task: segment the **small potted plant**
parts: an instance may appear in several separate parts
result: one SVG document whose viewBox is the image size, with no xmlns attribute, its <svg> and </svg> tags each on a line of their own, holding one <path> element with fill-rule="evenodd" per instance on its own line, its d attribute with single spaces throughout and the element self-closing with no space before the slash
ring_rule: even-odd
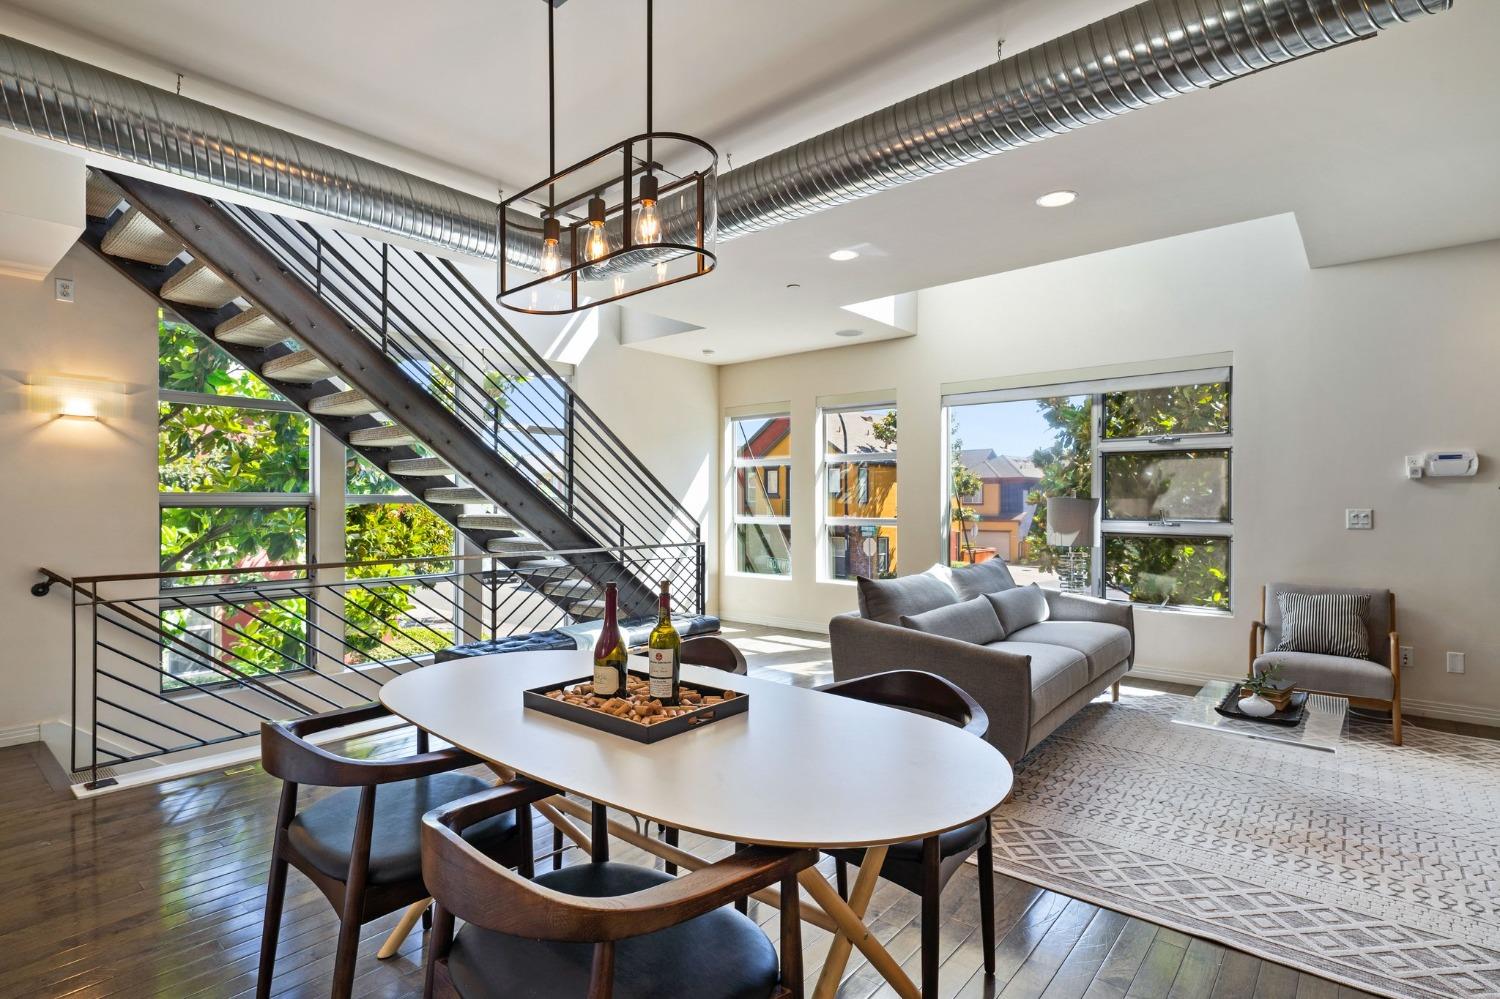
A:
<svg viewBox="0 0 1500 999">
<path fill-rule="evenodd" d="M 1240 698 L 1237 703 L 1238 709 L 1247 716 L 1258 718 L 1268 717 L 1278 710 L 1277 705 L 1265 695 L 1277 692 L 1278 686 L 1277 681 L 1281 671 L 1281 665 L 1275 664 L 1258 674 L 1240 682 L 1239 687 Z"/>
</svg>

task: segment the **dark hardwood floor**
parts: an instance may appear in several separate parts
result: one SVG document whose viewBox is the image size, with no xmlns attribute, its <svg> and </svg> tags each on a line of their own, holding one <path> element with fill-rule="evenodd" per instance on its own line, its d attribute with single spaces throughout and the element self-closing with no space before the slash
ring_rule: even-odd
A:
<svg viewBox="0 0 1500 999">
<path fill-rule="evenodd" d="M 0 749 L 0 997 L 229 997 L 253 994 L 277 783 L 252 764 L 78 801 L 47 777 L 40 745 Z M 977 885 L 973 868 L 966 868 L 950 884 L 942 901 L 942 996 L 1116 999 L 1120 997 L 1204 997 L 1254 999 L 1358 996 L 1362 993 L 1002 876 L 997 882 L 997 975 L 983 976 Z M 309 882 L 292 872 L 273 994 L 280 996 L 327 996 L 336 930 L 334 913 Z M 806 685 L 828 679 L 826 636 L 745 627 L 735 632 L 758 675 Z M 393 915 L 364 928 L 355 995 L 389 997 L 420 996 L 422 933 L 414 932 L 396 957 L 382 963 L 373 955 L 397 917 Z M 882 881 L 872 902 L 867 922 L 894 955 L 918 978 L 918 902 L 916 898 Z M 839 995 L 845 999 L 895 995 L 856 953 Z M 409 730 L 350 741 L 350 751 L 385 756 L 409 751 Z M 804 958 L 812 984 L 828 947 L 829 934 L 807 925 Z M 684 835 L 683 847 L 712 857 L 729 845 Z M 645 855 L 616 842 L 615 859 L 645 862 Z M 773 928 L 776 910 L 754 903 L 751 914 Z M 538 822 L 537 852 L 550 850 L 550 828 Z M 584 859 L 571 849 L 564 862 Z"/>
</svg>

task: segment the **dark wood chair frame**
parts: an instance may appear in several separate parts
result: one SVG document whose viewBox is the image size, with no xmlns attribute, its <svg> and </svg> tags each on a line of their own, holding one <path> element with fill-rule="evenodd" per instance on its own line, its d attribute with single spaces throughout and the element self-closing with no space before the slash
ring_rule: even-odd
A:
<svg viewBox="0 0 1500 999">
<path fill-rule="evenodd" d="M 894 670 L 832 683 L 815 688 L 823 692 L 895 707 L 947 721 L 982 739 L 990 726 L 985 710 L 964 690 L 941 676 L 916 670 Z M 938 995 L 940 930 L 939 903 L 944 884 L 941 874 L 940 837 L 934 836 L 922 840 L 920 899 L 922 995 Z M 983 839 L 977 849 L 977 860 L 981 914 L 981 931 L 986 976 L 995 975 L 995 930 L 992 826 L 986 820 Z M 848 900 L 847 861 L 836 857 L 836 884 L 839 895 Z"/>
<path fill-rule="evenodd" d="M 770 999 L 803 999 L 800 902 L 797 874 L 817 862 L 817 851 L 746 847 L 711 865 L 659 885 L 626 896 L 599 898 L 565 895 L 537 885 L 484 856 L 461 837 L 462 829 L 510 809 L 525 811 L 534 802 L 559 793 L 549 786 L 519 779 L 495 789 L 470 796 L 428 813 L 423 819 L 422 852 L 424 876 L 437 904 L 428 951 L 426 989 L 427 999 L 460 999 L 447 968 L 456 917 L 490 930 L 531 939 L 595 944 L 587 999 L 612 999 L 616 942 L 678 925 L 771 885 L 781 885 L 780 948 L 780 986 Z M 595 841 L 594 861 L 608 860 L 607 839 L 598 835 L 604 809 L 595 805 Z"/>
<path fill-rule="evenodd" d="M 351 995 L 360 926 L 429 896 L 421 877 L 388 885 L 368 885 L 377 786 L 439 774 L 481 763 L 478 758 L 456 747 L 429 752 L 427 732 L 417 729 L 417 755 L 397 759 L 369 761 L 337 756 L 308 741 L 307 736 L 391 715 L 383 705 L 368 704 L 282 723 L 261 723 L 262 762 L 266 771 L 284 781 L 279 804 L 266 902 L 257 985 L 257 999 L 270 996 L 289 866 L 297 869 L 316 885 L 341 917 L 331 994 L 337 999 Z M 341 880 L 318 871 L 289 841 L 288 830 L 296 814 L 299 785 L 361 789 L 347 875 Z M 517 812 L 517 852 L 512 859 L 527 878 L 531 876 L 530 810 Z"/>
</svg>

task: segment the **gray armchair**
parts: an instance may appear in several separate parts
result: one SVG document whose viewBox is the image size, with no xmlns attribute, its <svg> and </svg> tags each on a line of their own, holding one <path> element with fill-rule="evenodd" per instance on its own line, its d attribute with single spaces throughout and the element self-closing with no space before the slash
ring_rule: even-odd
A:
<svg viewBox="0 0 1500 999">
<path fill-rule="evenodd" d="M 1253 677 L 1275 666 L 1281 667 L 1281 676 L 1305 690 L 1347 698 L 1355 706 L 1391 712 L 1393 744 L 1402 745 L 1400 657 L 1394 594 L 1389 590 L 1275 583 L 1262 587 L 1262 619 L 1251 624 L 1248 675 Z M 1364 620 L 1369 649 L 1369 659 L 1281 649 L 1282 623 L 1279 595 L 1285 593 L 1368 595 L 1370 608 Z"/>
</svg>

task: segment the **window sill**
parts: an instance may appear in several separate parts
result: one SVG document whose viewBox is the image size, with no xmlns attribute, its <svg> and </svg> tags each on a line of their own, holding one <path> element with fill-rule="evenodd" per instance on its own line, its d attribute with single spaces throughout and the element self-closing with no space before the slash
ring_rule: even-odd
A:
<svg viewBox="0 0 1500 999">
<path fill-rule="evenodd" d="M 1133 607 L 1138 610 L 1158 614 L 1175 615 L 1217 620 L 1233 619 L 1234 615 L 1233 610 L 1176 606 L 1164 606 L 1138 603 L 1110 598 L 1111 602 Z"/>
<path fill-rule="evenodd" d="M 789 582 L 793 580 L 792 574 L 757 573 L 734 570 L 727 570 L 722 573 L 723 577 L 739 579 L 762 581 Z"/>
</svg>

